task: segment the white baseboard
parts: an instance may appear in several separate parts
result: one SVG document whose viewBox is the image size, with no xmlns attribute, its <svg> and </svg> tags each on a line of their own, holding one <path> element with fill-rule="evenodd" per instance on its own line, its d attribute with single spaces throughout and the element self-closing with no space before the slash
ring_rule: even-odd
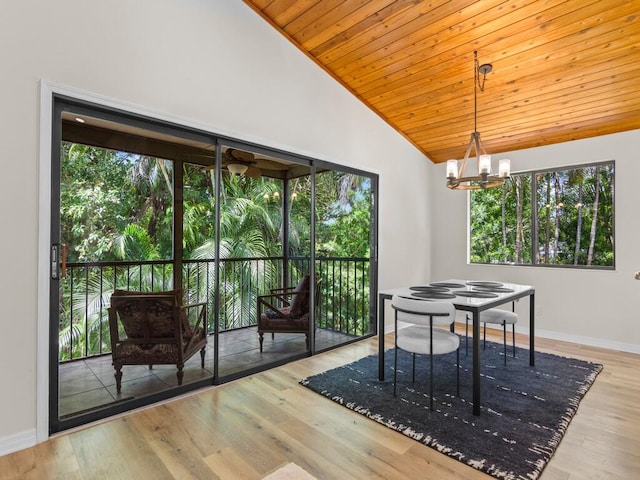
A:
<svg viewBox="0 0 640 480">
<path fill-rule="evenodd" d="M 608 349 L 629 353 L 640 354 L 640 345 L 614 341 L 610 340 L 569 334 L 553 331 L 536 329 L 536 337 L 567 342 L 571 343 Z M 529 330 L 528 326 L 516 326 L 516 333 L 527 335 L 529 334 Z M 394 329 L 393 325 L 385 325 L 385 333 L 392 333 Z M 501 326 L 493 325 L 488 324 L 487 328 L 501 329 Z"/>
<path fill-rule="evenodd" d="M 536 329 L 536 337 L 562 341 L 588 346 L 598 347 L 608 349 L 629 353 L 640 354 L 640 345 L 614 341 L 610 340 L 569 334 L 546 330 L 540 330 Z M 528 330 L 527 326 L 522 328 L 516 328 L 516 333 L 528 334 Z"/>
<path fill-rule="evenodd" d="M 1 456 L 20 450 L 34 446 L 37 442 L 36 437 L 36 428 L 21 432 L 20 432 L 3 437 L 0 437 L 0 456 Z"/>
</svg>

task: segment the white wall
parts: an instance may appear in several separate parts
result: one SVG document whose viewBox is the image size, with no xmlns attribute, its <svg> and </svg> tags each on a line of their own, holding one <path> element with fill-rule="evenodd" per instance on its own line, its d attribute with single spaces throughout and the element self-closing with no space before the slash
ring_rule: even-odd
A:
<svg viewBox="0 0 640 480">
<path fill-rule="evenodd" d="M 640 129 L 618 134 L 501 154 L 499 158 L 510 158 L 513 171 L 580 164 L 608 160 L 616 160 L 615 183 L 615 243 L 616 267 L 614 271 L 600 271 L 583 269 L 478 265 L 467 265 L 467 232 L 468 196 L 465 192 L 451 191 L 445 187 L 445 164 L 434 166 L 431 178 L 432 238 L 432 278 L 460 278 L 501 280 L 514 283 L 534 285 L 536 289 L 536 329 L 537 335 L 640 353 L 640 281 L 634 279 L 634 273 L 640 269 L 640 224 L 638 211 L 640 196 L 637 180 L 640 176 L 640 165 L 637 148 L 640 143 Z M 521 331 L 528 332 L 528 302 L 522 301 L 518 305 L 521 319 Z"/>
<path fill-rule="evenodd" d="M 183 0 L 58 0 L 54 2 L 23 0 L 3 3 L 0 19 L 0 60 L 3 72 L 0 78 L 0 133 L 3 173 L 0 177 L 0 219 L 4 227 L 0 240 L 4 273 L 0 278 L 1 325 L 0 346 L 0 376 L 4 390 L 0 398 L 0 455 L 36 442 L 36 425 L 42 440 L 42 405 L 46 406 L 46 389 L 38 388 L 37 372 L 46 374 L 46 364 L 37 350 L 36 338 L 47 338 L 46 311 L 38 310 L 38 301 L 46 306 L 46 288 L 38 290 L 38 260 L 47 262 L 48 250 L 38 251 L 39 226 L 38 208 L 39 154 L 39 81 L 103 97 L 107 102 L 137 105 L 137 109 L 208 130 L 342 164 L 349 165 L 380 174 L 379 284 L 382 289 L 426 278 L 430 263 L 429 197 L 424 183 L 432 171 L 428 160 L 239 1 Z M 48 204 L 47 195 L 42 195 L 43 206 Z"/>
<path fill-rule="evenodd" d="M 640 164 L 632 157 L 632 146 L 640 143 L 640 131 L 579 142 L 511 153 L 514 169 L 529 169 L 535 165 L 554 166 L 615 158 L 616 162 L 617 269 L 613 272 L 466 265 L 466 194 L 444 188 L 444 165 L 431 166 L 422 155 L 239 1 L 183 0 L 59 0 L 55 2 L 23 0 L 4 3 L 0 17 L 0 61 L 4 70 L 0 80 L 0 135 L 3 173 L 0 177 L 0 219 L 4 227 L 0 238 L 4 275 L 0 276 L 1 327 L 0 344 L 0 376 L 4 388 L 0 400 L 0 455 L 36 442 L 36 395 L 46 396 L 47 392 L 37 388 L 36 374 L 48 366 L 39 364 L 36 340 L 46 323 L 38 325 L 38 292 L 38 255 L 38 241 L 39 121 L 39 82 L 44 80 L 126 104 L 135 104 L 139 109 L 208 130 L 367 170 L 380 174 L 379 287 L 383 289 L 443 278 L 493 278 L 535 285 L 540 312 L 537 317 L 538 332 L 635 350 L 640 346 L 638 283 L 632 273 L 640 268 L 639 228 L 637 220 L 638 190 L 632 179 L 640 177 Z"/>
</svg>

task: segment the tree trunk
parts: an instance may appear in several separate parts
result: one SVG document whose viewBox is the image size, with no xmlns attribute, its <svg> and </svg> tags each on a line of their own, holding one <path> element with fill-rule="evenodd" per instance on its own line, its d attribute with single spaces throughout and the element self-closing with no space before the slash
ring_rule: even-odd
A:
<svg viewBox="0 0 640 480">
<path fill-rule="evenodd" d="M 545 254 L 544 263 L 549 264 L 550 239 L 551 207 L 551 175 L 547 173 L 546 192 L 546 214 L 545 237 L 545 248 L 544 250 Z"/>
<path fill-rule="evenodd" d="M 553 251 L 553 258 L 552 263 L 556 265 L 558 252 L 559 244 L 559 235 L 560 231 L 559 227 L 560 213 L 560 181 L 558 173 L 554 173 L 554 199 L 555 203 L 554 214 L 554 228 Z"/>
<path fill-rule="evenodd" d="M 574 265 L 578 265 L 581 245 L 581 240 L 582 218 L 583 218 L 582 211 L 583 187 L 582 181 L 578 186 L 578 201 L 577 206 L 578 210 L 577 223 L 575 243 L 574 260 Z"/>
<path fill-rule="evenodd" d="M 598 214 L 599 203 L 600 185 L 599 179 L 600 173 L 600 167 L 599 165 L 595 167 L 595 193 L 593 206 L 592 225 L 591 223 L 590 240 L 586 265 L 590 266 L 592 263 L 595 243 Z"/>
<path fill-rule="evenodd" d="M 506 221 L 506 186 L 502 186 L 502 191 L 502 240 L 504 256 L 504 263 L 508 262 L 507 244 Z"/>
<path fill-rule="evenodd" d="M 517 264 L 521 263 L 521 253 L 523 238 L 523 232 L 522 215 L 523 211 L 522 196 L 522 178 L 519 176 L 514 176 L 516 199 L 516 230 L 515 253 L 515 263 Z"/>
</svg>

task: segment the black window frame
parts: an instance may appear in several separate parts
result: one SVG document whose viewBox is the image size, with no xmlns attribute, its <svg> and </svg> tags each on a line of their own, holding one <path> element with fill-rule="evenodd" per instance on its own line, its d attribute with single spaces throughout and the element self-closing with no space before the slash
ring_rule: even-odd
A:
<svg viewBox="0 0 640 480">
<path fill-rule="evenodd" d="M 482 191 L 473 190 L 469 192 L 468 203 L 468 222 L 467 226 L 468 246 L 468 265 L 492 265 L 538 267 L 551 268 L 565 268 L 599 270 L 616 270 L 615 225 L 615 179 L 616 163 L 614 159 L 601 161 L 541 169 L 535 169 L 511 173 L 511 178 L 518 176 L 529 177 L 530 185 L 530 217 L 528 222 L 529 244 L 530 251 L 526 252 L 530 259 L 526 262 L 482 261 L 473 261 L 472 257 L 473 227 L 473 196 L 478 193 L 482 195 Z M 611 247 L 612 263 L 608 265 L 597 265 L 558 263 L 545 263 L 541 261 L 539 224 L 540 218 L 538 202 L 538 179 L 549 174 L 594 168 L 601 166 L 606 166 L 610 168 L 611 208 Z"/>
</svg>

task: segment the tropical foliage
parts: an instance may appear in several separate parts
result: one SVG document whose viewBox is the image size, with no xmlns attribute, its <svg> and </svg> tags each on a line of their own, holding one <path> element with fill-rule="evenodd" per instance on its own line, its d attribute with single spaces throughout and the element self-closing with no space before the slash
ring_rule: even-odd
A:
<svg viewBox="0 0 640 480">
<path fill-rule="evenodd" d="M 533 172 L 513 175 L 502 188 L 474 191 L 471 195 L 470 235 L 470 258 L 472 263 L 492 263 L 602 267 L 612 267 L 614 263 L 614 162 L 608 162 L 575 168 Z"/>
<path fill-rule="evenodd" d="M 220 200 L 220 229 L 216 233 L 215 171 L 191 164 L 184 164 L 181 190 L 174 185 L 173 162 L 146 156 L 63 142 L 61 178 L 61 240 L 68 248 L 69 275 L 61 282 L 59 347 L 61 360 L 108 352 L 110 348 L 106 310 L 111 292 L 116 288 L 146 291 L 172 288 L 172 257 L 177 250 L 173 244 L 174 195 L 180 190 L 183 202 L 183 286 L 188 300 L 208 301 L 213 313 L 215 278 L 219 276 L 219 328 L 223 330 L 255 324 L 257 295 L 282 282 L 283 211 L 283 182 L 277 179 L 241 177 L 223 173 Z M 369 268 L 353 268 L 354 263 L 342 260 L 349 258 L 369 262 L 370 182 L 365 178 L 328 170 L 315 176 L 317 270 L 325 276 L 338 274 L 344 283 L 338 291 L 328 290 L 329 282 L 324 282 L 323 305 L 327 312 L 323 319 L 324 325 L 339 325 L 351 334 L 369 333 L 368 290 Z M 290 267 L 290 277 L 294 280 L 309 270 L 308 260 L 311 244 L 311 176 L 290 180 L 288 254 L 294 261 Z M 220 259 L 219 272 L 214 268 L 217 251 Z"/>
</svg>

